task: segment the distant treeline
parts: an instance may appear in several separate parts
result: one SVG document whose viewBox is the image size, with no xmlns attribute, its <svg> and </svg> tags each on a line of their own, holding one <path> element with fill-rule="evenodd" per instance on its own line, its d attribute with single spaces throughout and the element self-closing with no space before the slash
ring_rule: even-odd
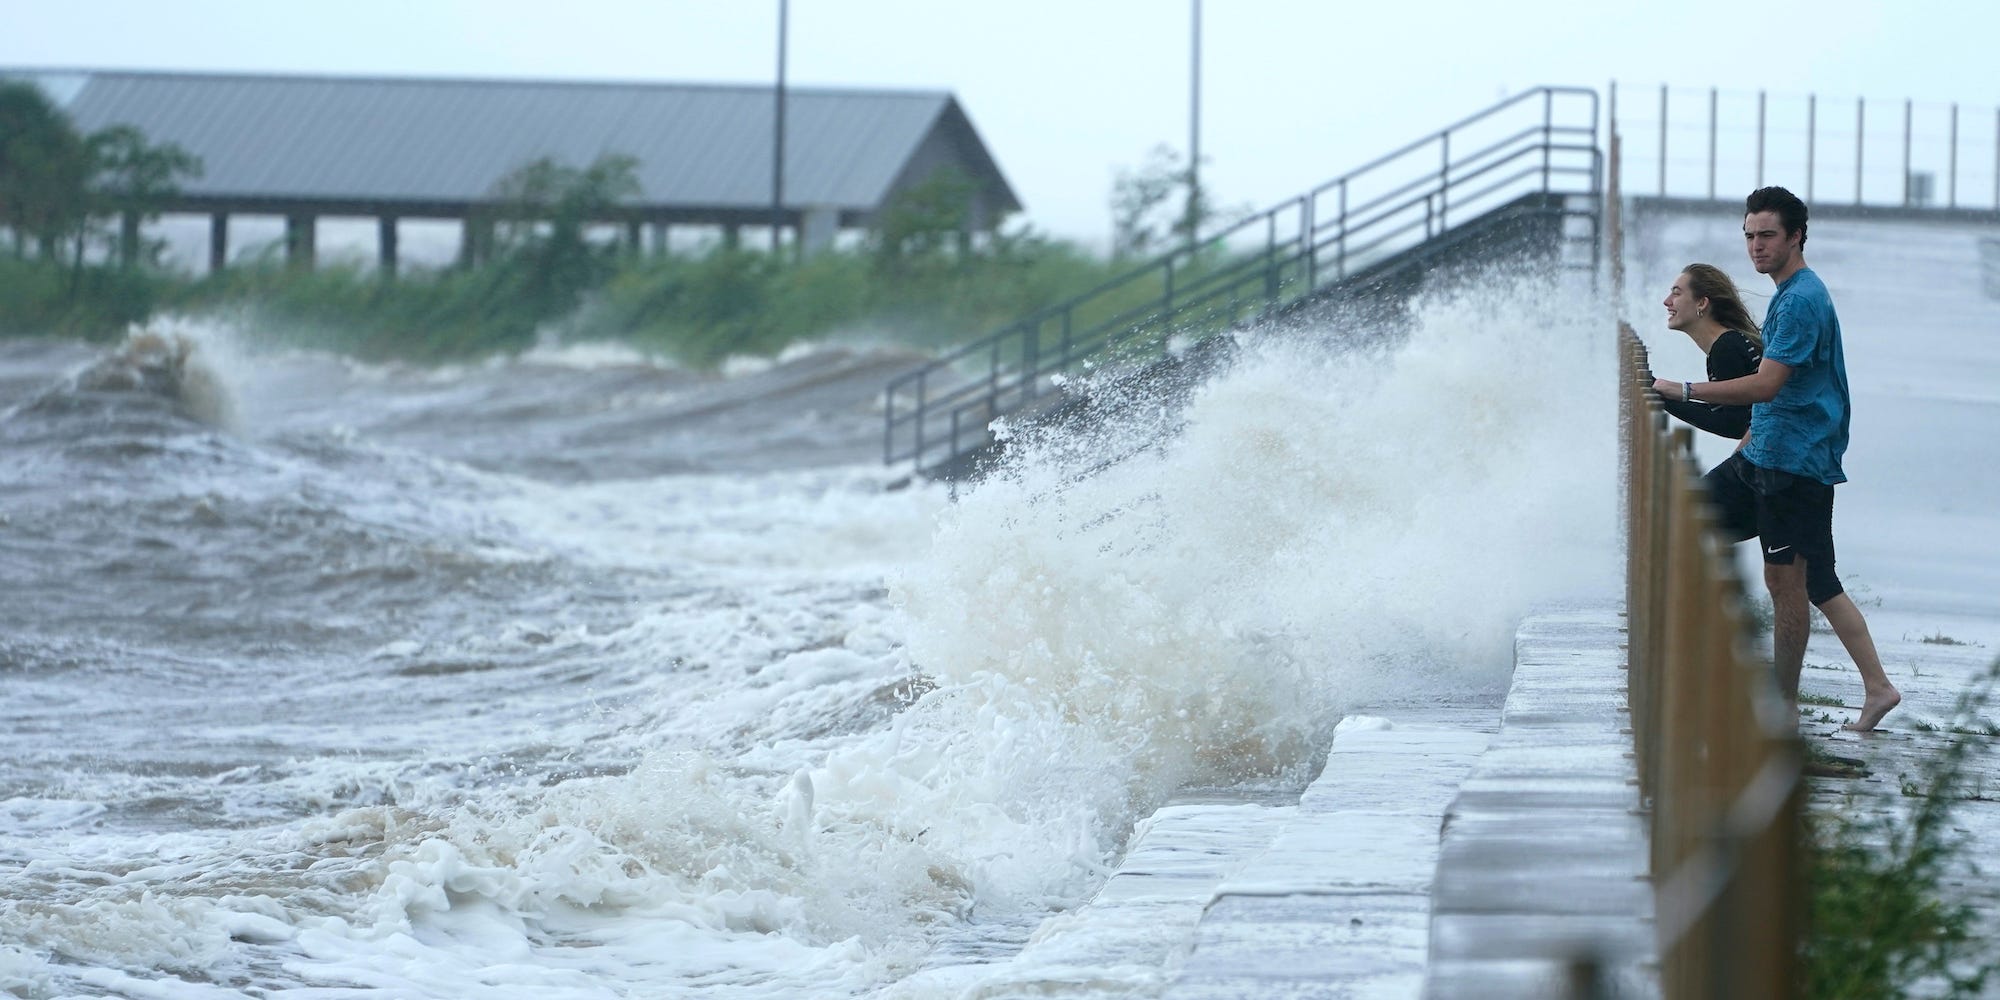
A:
<svg viewBox="0 0 2000 1000">
<path fill-rule="evenodd" d="M 886 258 L 865 248 L 827 251 L 804 258 L 718 245 L 696 254 L 640 257 L 584 241 L 564 250 L 544 235 L 475 266 L 419 271 L 385 282 L 372 268 L 350 264 L 303 271 L 274 262 L 233 268 L 214 278 L 159 277 L 162 304 L 190 313 L 229 312 L 260 337 L 366 357 L 430 361 L 518 351 L 548 336 L 564 342 L 620 341 L 697 366 L 713 365 L 731 356 L 774 354 L 795 343 L 842 333 L 927 347 L 963 341 L 1099 283 L 1114 265 L 1061 242 L 1002 236 L 980 251 Z"/>
<path fill-rule="evenodd" d="M 1096 286 L 1122 269 L 1126 255 L 1146 253 L 1174 237 L 1187 218 L 1168 203 L 1184 174 L 1159 152 L 1144 170 L 1121 176 L 1113 196 L 1116 256 L 1108 260 L 1021 227 L 967 238 L 968 179 L 943 171 L 887 204 L 864 242 L 803 257 L 718 243 L 698 253 L 643 257 L 615 241 L 593 238 L 593 224 L 615 216 L 618 203 L 637 192 L 636 161 L 609 156 L 581 169 L 545 160 L 527 164 L 497 184 L 491 249 L 476 264 L 406 269 L 391 279 L 362 264 L 294 268 L 272 253 L 202 277 L 164 266 L 162 244 L 141 235 L 185 179 L 201 175 L 199 159 L 123 126 L 85 135 L 34 85 L 0 83 L 0 302 L 0 334 L 54 334 L 110 339 L 162 312 L 231 315 L 253 336 L 373 358 L 439 360 L 518 351 L 548 333 L 566 340 L 619 340 L 701 366 L 735 355 L 770 355 L 798 341 L 845 333 L 930 347 L 960 342 Z"/>
<path fill-rule="evenodd" d="M 0 330 L 97 333 L 143 319 L 151 310 L 152 283 L 139 274 L 141 267 L 157 261 L 161 247 L 142 238 L 142 226 L 176 190 L 180 179 L 201 175 L 201 161 L 173 144 L 153 144 L 131 126 L 115 126 L 84 135 L 35 85 L 0 81 L 0 230 L 12 251 L 0 273 Z"/>
</svg>

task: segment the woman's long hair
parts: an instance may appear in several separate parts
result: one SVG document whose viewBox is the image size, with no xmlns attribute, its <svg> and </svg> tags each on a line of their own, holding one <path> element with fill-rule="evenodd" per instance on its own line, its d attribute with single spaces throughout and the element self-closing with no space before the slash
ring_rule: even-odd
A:
<svg viewBox="0 0 2000 1000">
<path fill-rule="evenodd" d="M 1743 333 L 1754 343 L 1762 347 L 1761 328 L 1750 316 L 1732 280 L 1720 269 L 1706 263 L 1691 263 L 1682 270 L 1689 280 L 1689 292 L 1697 299 L 1705 298 L 1709 300 L 1714 320 L 1726 329 L 1734 329 Z"/>
</svg>

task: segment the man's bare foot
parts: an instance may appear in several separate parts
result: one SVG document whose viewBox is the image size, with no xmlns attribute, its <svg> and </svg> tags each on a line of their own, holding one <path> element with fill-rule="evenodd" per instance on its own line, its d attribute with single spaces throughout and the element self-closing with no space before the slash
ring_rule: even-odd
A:
<svg viewBox="0 0 2000 1000">
<path fill-rule="evenodd" d="M 1842 727 L 1847 730 L 1861 732 L 1873 731 L 1886 715 L 1900 704 L 1900 693 L 1892 686 L 1887 686 L 1882 690 L 1867 693 L 1860 713 L 1856 721 Z"/>
</svg>

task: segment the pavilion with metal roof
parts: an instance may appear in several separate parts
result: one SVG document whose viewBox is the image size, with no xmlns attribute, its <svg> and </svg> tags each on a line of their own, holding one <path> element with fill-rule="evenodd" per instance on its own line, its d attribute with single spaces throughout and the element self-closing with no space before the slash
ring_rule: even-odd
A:
<svg viewBox="0 0 2000 1000">
<path fill-rule="evenodd" d="M 1021 205 L 956 99 L 947 92 L 788 88 L 783 93 L 784 142 L 776 142 L 780 93 L 770 86 L 267 75 L 78 70 L 0 70 L 0 77 L 32 79 L 87 133 L 112 125 L 134 125 L 153 143 L 174 143 L 202 159 L 202 176 L 185 180 L 165 211 L 210 216 L 210 267 L 219 270 L 227 259 L 230 215 L 283 215 L 291 258 L 311 261 L 316 221 L 323 217 L 377 218 L 381 263 L 394 270 L 400 219 L 449 219 L 465 224 L 461 254 L 475 258 L 490 235 L 490 211 L 503 203 L 495 185 L 537 159 L 582 168 L 609 154 L 634 158 L 639 191 L 604 222 L 622 223 L 633 246 L 650 226 L 656 247 L 665 247 L 669 225 L 715 226 L 733 240 L 738 227 L 779 225 L 808 251 L 830 245 L 841 229 L 867 228 L 896 195 L 951 167 L 970 181 L 969 229 L 988 230 Z M 774 151 L 783 149 L 782 200 L 774 203 Z"/>
</svg>

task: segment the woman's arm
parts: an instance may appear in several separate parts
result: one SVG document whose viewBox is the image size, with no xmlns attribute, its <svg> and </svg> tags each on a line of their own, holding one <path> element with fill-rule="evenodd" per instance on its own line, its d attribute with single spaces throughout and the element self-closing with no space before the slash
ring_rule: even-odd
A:
<svg viewBox="0 0 2000 1000">
<path fill-rule="evenodd" d="M 1766 357 L 1762 359 L 1756 372 L 1744 377 L 1729 380 L 1694 383 L 1691 395 L 1700 400 L 1733 405 L 1749 405 L 1768 401 L 1774 398 L 1792 373 L 1792 367 Z"/>
<path fill-rule="evenodd" d="M 1747 431 L 1751 419 L 1748 406 L 1731 406 L 1696 400 L 1684 402 L 1679 399 L 1680 383 L 1669 383 L 1672 395 L 1662 392 L 1663 401 L 1669 414 L 1701 430 L 1732 439 L 1740 439 Z"/>
<path fill-rule="evenodd" d="M 1742 439 L 1747 433 L 1750 421 L 1750 411 L 1748 405 L 1733 405 L 1699 399 L 1684 402 L 1680 397 L 1679 383 L 1668 383 L 1669 388 L 1660 390 L 1668 413 L 1699 429 L 1733 439 Z M 1711 345 L 1706 364 L 1710 382 L 1719 382 L 1752 374 L 1757 368 L 1760 353 L 1754 343 L 1739 331 L 1728 331 Z"/>
</svg>

